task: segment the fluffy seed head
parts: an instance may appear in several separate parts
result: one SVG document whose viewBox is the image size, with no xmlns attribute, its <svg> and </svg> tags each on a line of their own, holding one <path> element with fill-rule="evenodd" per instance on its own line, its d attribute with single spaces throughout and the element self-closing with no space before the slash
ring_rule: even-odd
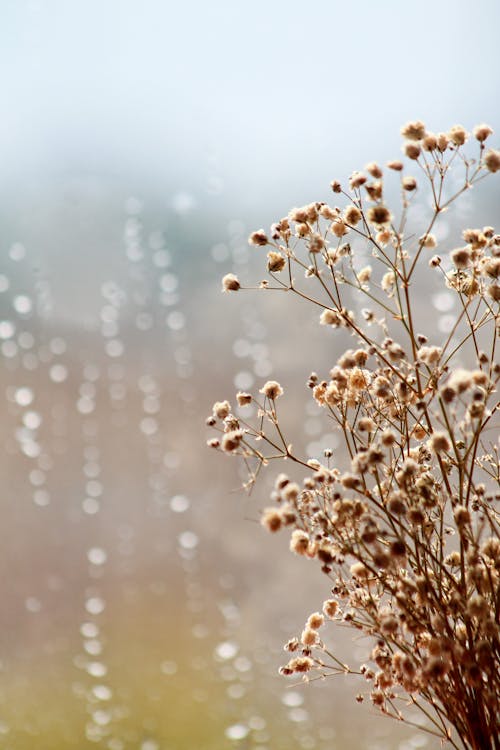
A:
<svg viewBox="0 0 500 750">
<path fill-rule="evenodd" d="M 356 206 L 352 205 L 346 208 L 344 212 L 344 220 L 348 225 L 353 226 L 358 224 L 362 217 L 360 210 Z"/>
<path fill-rule="evenodd" d="M 377 179 L 378 179 L 382 178 L 383 174 L 382 170 L 379 165 L 375 162 L 369 162 L 371 163 L 367 164 L 365 168 L 368 173 L 373 177 Z"/>
<path fill-rule="evenodd" d="M 236 397 L 237 399 L 238 405 L 241 407 L 250 404 L 252 401 L 252 396 L 250 393 L 242 392 L 238 392 Z"/>
<path fill-rule="evenodd" d="M 405 176 L 402 180 L 402 185 L 403 189 L 409 192 L 415 190 L 417 186 L 417 182 L 415 178 L 411 176 Z"/>
<path fill-rule="evenodd" d="M 422 236 L 421 236 L 419 240 L 425 248 L 430 249 L 434 249 L 437 245 L 437 241 L 435 235 L 429 233 Z"/>
<path fill-rule="evenodd" d="M 432 434 L 432 435 L 428 443 L 429 448 L 433 453 L 438 454 L 442 452 L 447 452 L 450 450 L 451 446 L 449 438 L 447 434 L 443 432 L 436 432 Z"/>
<path fill-rule="evenodd" d="M 490 172 L 494 173 L 500 170 L 500 150 L 491 149 L 484 155 L 484 161 L 487 168 Z"/>
<path fill-rule="evenodd" d="M 456 146 L 460 146 L 464 144 L 467 140 L 468 134 L 465 128 L 461 125 L 454 125 L 450 130 L 448 135 L 450 139 Z"/>
<path fill-rule="evenodd" d="M 369 222 L 376 225 L 381 226 L 390 223 L 391 219 L 391 215 L 388 209 L 384 206 L 379 205 L 377 206 L 373 206 L 368 209 L 367 216 Z"/>
<path fill-rule="evenodd" d="M 229 401 L 226 400 L 221 402 L 215 402 L 212 409 L 214 417 L 218 419 L 224 419 L 230 414 L 231 408 Z"/>
<path fill-rule="evenodd" d="M 274 400 L 283 394 L 283 389 L 280 384 L 276 381 L 267 381 L 264 385 L 259 391 L 261 393 L 271 400 Z"/>
<path fill-rule="evenodd" d="M 392 160 L 388 162 L 387 163 L 387 167 L 395 171 L 402 171 L 404 167 L 403 163 L 401 161 L 397 160 Z"/>
<path fill-rule="evenodd" d="M 333 619 L 337 613 L 339 608 L 338 602 L 334 599 L 330 599 L 323 602 L 323 612 L 328 619 Z"/>
<path fill-rule="evenodd" d="M 310 615 L 307 621 L 307 627 L 314 630 L 318 630 L 324 623 L 324 617 L 320 612 L 315 612 Z"/>
<path fill-rule="evenodd" d="M 222 280 L 222 291 L 225 292 L 238 291 L 240 288 L 240 283 L 236 275 L 229 273 L 224 276 Z"/>
<path fill-rule="evenodd" d="M 420 141 L 425 137 L 426 133 L 425 124 L 421 121 L 413 121 L 405 124 L 401 129 L 401 135 L 406 139 L 412 141 Z"/>
<path fill-rule="evenodd" d="M 250 235 L 248 240 L 249 244 L 256 246 L 263 246 L 267 245 L 269 241 L 267 236 L 263 229 L 255 231 Z"/>
<path fill-rule="evenodd" d="M 488 125 L 483 123 L 474 127 L 473 132 L 474 137 L 481 143 L 485 141 L 493 132 L 493 129 Z"/>
<path fill-rule="evenodd" d="M 309 545 L 309 538 L 307 534 L 303 531 L 299 529 L 295 529 L 292 533 L 290 543 L 290 547 L 291 551 L 298 555 L 306 555 Z"/>
<path fill-rule="evenodd" d="M 409 143 L 404 146 L 404 152 L 409 159 L 416 160 L 420 157 L 421 150 L 420 146 L 415 143 Z"/>
<path fill-rule="evenodd" d="M 270 251 L 267 256 L 268 262 L 268 270 L 271 272 L 277 272 L 281 271 L 285 267 L 286 261 L 284 257 L 279 253 L 274 251 Z"/>
<path fill-rule="evenodd" d="M 272 507 L 264 509 L 261 518 L 261 525 L 265 527 L 269 531 L 273 533 L 277 532 L 281 528 L 282 524 L 282 517 L 280 511 L 275 508 Z"/>
</svg>

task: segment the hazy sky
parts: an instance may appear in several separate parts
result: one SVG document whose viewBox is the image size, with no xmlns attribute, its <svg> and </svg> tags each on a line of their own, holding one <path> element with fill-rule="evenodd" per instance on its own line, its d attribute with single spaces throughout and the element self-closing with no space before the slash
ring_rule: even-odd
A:
<svg viewBox="0 0 500 750">
<path fill-rule="evenodd" d="M 495 0 L 404 3 L 400 0 L 318 1 L 314 3 L 275 0 L 246 2 L 227 0 L 173 2 L 153 0 L 2 0 L 0 14 L 0 88 L 3 104 L 0 122 L 0 163 L 4 181 L 32 180 L 38 185 L 78 174 L 130 184 L 174 184 L 181 190 L 226 193 L 228 200 L 245 200 L 245 193 L 263 199 L 293 182 L 309 187 L 365 163 L 368 158 L 392 156 L 399 147 L 398 127 L 409 118 L 424 117 L 430 128 L 443 129 L 458 121 L 472 127 L 479 119 L 488 121 L 500 131 L 499 60 L 498 31 L 500 4 Z"/>
</svg>

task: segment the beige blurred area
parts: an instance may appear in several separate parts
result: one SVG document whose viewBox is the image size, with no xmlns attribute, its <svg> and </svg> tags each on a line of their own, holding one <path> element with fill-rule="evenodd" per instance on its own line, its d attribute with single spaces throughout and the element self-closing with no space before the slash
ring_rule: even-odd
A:
<svg viewBox="0 0 500 750">
<path fill-rule="evenodd" d="M 179 748 L 274 748 L 399 747 L 403 737 L 413 736 L 355 706 L 356 685 L 337 677 L 326 684 L 296 685 L 277 674 L 284 660 L 283 643 L 300 629 L 308 614 L 319 607 L 329 591 L 327 578 L 288 552 L 287 538 L 269 538 L 258 522 L 275 472 L 272 466 L 248 498 L 236 462 L 207 449 L 205 419 L 214 400 L 233 394 L 238 383 L 252 389 L 267 377 L 279 375 L 295 408 L 284 414 L 284 428 L 304 444 L 304 422 L 317 451 L 322 440 L 334 439 L 321 415 L 306 410 L 309 397 L 304 381 L 311 361 L 327 367 L 340 345 L 328 342 L 305 308 L 284 305 L 284 300 L 221 296 L 219 275 L 229 260 L 209 260 L 209 276 L 193 295 L 191 269 L 177 249 L 183 235 L 182 225 L 171 234 L 158 232 L 138 199 L 127 199 L 115 234 L 116 256 L 108 257 L 106 272 L 85 273 L 85 261 L 71 274 L 39 277 L 40 259 L 19 240 L 5 248 L 0 279 L 0 393 L 2 400 L 2 590 L 0 658 L 0 745 L 9 750 L 98 747 L 110 750 L 173 750 Z M 239 221 L 226 250 L 240 260 L 240 272 L 249 277 L 262 269 L 246 247 L 247 228 Z M 331 632 L 336 650 L 347 658 L 353 651 L 350 633 Z M 369 643 L 354 645 L 354 658 L 363 660 L 368 655 Z M 90 303 L 83 310 L 76 307 L 84 285 Z M 67 307 L 74 320 L 59 316 L 58 306 Z"/>
</svg>

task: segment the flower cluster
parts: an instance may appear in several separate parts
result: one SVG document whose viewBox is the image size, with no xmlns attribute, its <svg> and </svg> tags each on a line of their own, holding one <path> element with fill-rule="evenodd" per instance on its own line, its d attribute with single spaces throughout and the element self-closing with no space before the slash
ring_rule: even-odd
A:
<svg viewBox="0 0 500 750">
<path fill-rule="evenodd" d="M 289 641 L 285 648 L 293 654 L 281 671 L 284 675 L 353 673 L 364 676 L 372 703 L 387 716 L 406 721 L 405 706 L 419 707 L 426 719 L 425 729 L 458 748 L 500 748 L 497 723 L 500 712 L 500 530 L 498 506 L 500 483 L 497 390 L 500 368 L 495 359 L 500 317 L 500 237 L 491 226 L 464 229 L 461 247 L 442 247 L 440 255 L 428 256 L 438 245 L 436 237 L 440 215 L 463 193 L 500 168 L 500 151 L 484 146 L 493 129 L 483 124 L 473 129 L 472 136 L 458 124 L 445 133 L 431 133 L 419 120 L 402 127 L 404 159 L 389 162 L 386 169 L 400 182 L 401 206 L 396 212 L 386 204 L 386 171 L 375 162 L 352 174 L 347 188 L 335 179 L 330 187 L 343 206 L 318 202 L 294 209 L 270 228 L 251 233 L 250 245 L 268 249 L 267 265 L 270 281 L 261 282 L 261 289 L 292 292 L 320 308 L 319 324 L 351 335 L 353 342 L 323 378 L 313 371 L 307 381 L 312 397 L 342 435 L 344 448 L 332 465 L 332 451 L 326 449 L 323 461 L 296 455 L 281 426 L 276 403 L 284 391 L 278 382 L 268 381 L 258 395 L 237 393 L 237 417 L 227 401 L 216 403 L 207 423 L 220 432 L 208 444 L 224 452 L 241 456 L 249 470 L 248 488 L 252 486 L 260 470 L 274 459 L 294 463 L 303 476 L 298 481 L 281 472 L 276 479 L 270 505 L 262 511 L 261 524 L 272 533 L 289 528 L 291 552 L 317 562 L 330 581 L 331 593 L 321 612 L 310 615 L 300 636 Z M 438 274 L 444 289 L 456 296 L 458 310 L 446 333 L 423 332 L 414 295 L 426 273 Z M 328 621 L 346 624 L 373 640 L 369 662 L 353 669 L 333 654 L 320 635 Z M 408 229 L 415 193 L 427 188 L 433 207 L 421 234 Z M 452 168 L 462 169 L 463 181 L 449 193 L 447 179 Z M 228 292 L 242 289 L 240 281 L 230 273 L 222 282 Z M 249 404 L 254 404 L 255 424 L 241 415 Z M 478 153 L 472 159 L 463 146 L 472 141 Z M 420 177 L 406 174 L 406 159 Z M 364 308 L 352 309 L 355 301 L 364 300 Z"/>
</svg>

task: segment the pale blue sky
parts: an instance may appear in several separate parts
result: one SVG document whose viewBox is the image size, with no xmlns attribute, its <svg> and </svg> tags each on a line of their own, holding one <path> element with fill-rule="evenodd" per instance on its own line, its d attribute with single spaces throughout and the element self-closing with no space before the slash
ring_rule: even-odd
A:
<svg viewBox="0 0 500 750">
<path fill-rule="evenodd" d="M 258 194 L 260 201 L 298 181 L 307 190 L 374 157 L 393 156 L 400 125 L 409 118 L 423 117 L 431 128 L 443 129 L 458 121 L 470 127 L 479 120 L 489 121 L 500 130 L 499 59 L 498 36 L 500 5 L 496 0 L 441 2 L 422 0 L 417 5 L 396 0 L 346 2 L 321 0 L 310 4 L 287 0 L 241 2 L 227 0 L 172 2 L 143 0 L 2 0 L 0 32 L 0 88 L 3 104 L 0 125 L 0 163 L 4 179 L 14 184 L 20 179 L 39 185 L 83 173 L 137 187 L 175 185 L 180 190 L 221 192 L 232 203 Z"/>
</svg>

